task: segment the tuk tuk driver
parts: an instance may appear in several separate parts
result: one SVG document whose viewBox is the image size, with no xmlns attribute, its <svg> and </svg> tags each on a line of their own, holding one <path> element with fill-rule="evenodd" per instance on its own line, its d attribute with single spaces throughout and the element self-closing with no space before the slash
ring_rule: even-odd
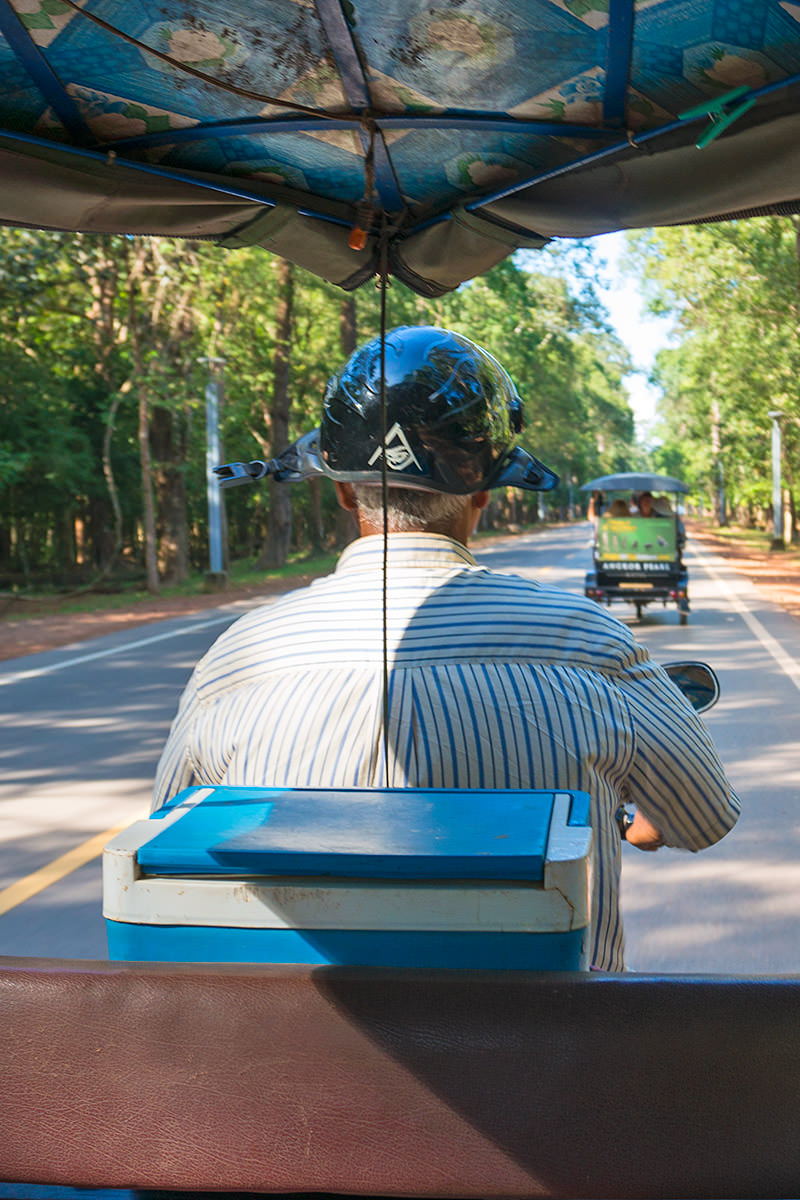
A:
<svg viewBox="0 0 800 1200">
<path fill-rule="evenodd" d="M 478 565 L 466 545 L 494 486 L 547 490 L 558 481 L 553 472 L 514 443 L 522 423 L 522 402 L 507 372 L 489 353 L 459 334 L 433 327 L 400 327 L 369 343 L 357 351 L 326 387 L 320 428 L 301 438 L 268 466 L 278 482 L 325 475 L 334 481 L 339 503 L 356 515 L 360 536 L 343 551 L 334 574 L 246 614 L 226 630 L 201 660 L 186 688 L 156 773 L 154 809 L 189 785 L 581 789 L 591 796 L 593 808 L 593 965 L 606 970 L 624 970 L 624 944 L 618 904 L 621 839 L 615 816 L 621 804 L 637 806 L 626 840 L 648 851 L 664 845 L 699 851 L 724 837 L 737 821 L 739 807 L 705 727 L 679 691 L 623 624 L 590 599 Z M 388 503 L 384 538 L 383 475 L 385 465 Z M 388 686 L 384 688 L 384 628 Z"/>
<path fill-rule="evenodd" d="M 638 514 L 646 518 L 653 517 L 660 515 L 655 508 L 652 493 L 648 491 L 640 491 L 634 497 L 634 501 Z"/>
</svg>

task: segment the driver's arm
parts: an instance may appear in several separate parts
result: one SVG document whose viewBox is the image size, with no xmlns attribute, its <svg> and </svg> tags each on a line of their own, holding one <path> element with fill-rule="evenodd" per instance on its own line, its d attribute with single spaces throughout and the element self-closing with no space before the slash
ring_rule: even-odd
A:
<svg viewBox="0 0 800 1200">
<path fill-rule="evenodd" d="M 697 852 L 722 839 L 737 822 L 740 807 L 706 727 L 660 666 L 653 663 L 644 647 L 631 645 L 632 655 L 617 676 L 617 685 L 625 697 L 636 733 L 636 748 L 621 792 L 624 803 L 636 805 L 636 814 L 626 839 L 643 849 L 657 849 L 661 844 Z"/>
</svg>

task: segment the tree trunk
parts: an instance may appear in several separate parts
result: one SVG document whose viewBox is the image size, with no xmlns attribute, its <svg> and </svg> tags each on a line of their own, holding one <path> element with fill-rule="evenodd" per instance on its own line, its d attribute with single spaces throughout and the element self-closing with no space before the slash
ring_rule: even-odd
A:
<svg viewBox="0 0 800 1200">
<path fill-rule="evenodd" d="M 711 444 L 714 475 L 713 484 L 713 501 L 714 519 L 717 525 L 722 526 L 727 525 L 724 470 L 722 454 L 721 425 L 721 416 L 719 402 L 715 397 L 711 404 Z"/>
<path fill-rule="evenodd" d="M 158 563 L 161 579 L 168 583 L 183 583 L 189 578 L 189 543 L 186 496 L 183 474 L 179 466 L 184 457 L 180 444 L 181 440 L 177 414 L 161 407 L 155 407 L 150 424 L 150 442 L 156 465 L 153 474 L 158 502 L 158 519 L 156 528 L 158 541 Z"/>
<path fill-rule="evenodd" d="M 138 435 L 141 465 L 141 480 L 143 507 L 143 527 L 147 588 L 152 593 L 158 593 L 160 589 L 157 560 L 157 546 L 155 513 L 149 439 L 149 403 L 145 385 L 140 381 L 138 385 L 139 407 Z"/>
<path fill-rule="evenodd" d="M 273 391 L 269 414 L 273 453 L 281 452 L 289 444 L 289 424 L 290 406 L 289 387 L 293 317 L 294 270 L 291 264 L 284 260 L 278 260 L 278 296 L 276 308 L 276 340 L 273 364 Z M 275 484 L 273 479 L 270 486 L 270 502 L 267 543 L 258 562 L 259 569 L 285 566 L 290 546 L 292 523 L 290 487 L 285 484 Z"/>
<path fill-rule="evenodd" d="M 128 380 L 124 386 L 115 393 L 111 402 L 105 424 L 102 448 L 102 466 L 111 504 L 114 522 L 113 545 L 110 560 L 102 565 L 109 570 L 121 551 L 122 543 L 122 512 L 111 459 L 111 447 L 117 413 L 123 396 L 130 388 L 130 384 Z"/>
<path fill-rule="evenodd" d="M 151 462 L 150 439 L 150 410 L 148 393 L 144 378 L 144 370 L 140 331 L 136 317 L 136 299 L 139 293 L 135 278 L 130 280 L 128 296 L 131 349 L 138 399 L 138 437 L 140 456 L 143 531 L 147 588 L 152 593 L 158 593 L 160 589 L 157 559 L 156 521 Z"/>
<path fill-rule="evenodd" d="M 96 240 L 96 253 L 83 268 L 86 281 L 91 297 L 91 302 L 86 311 L 86 316 L 91 325 L 95 356 L 95 371 L 112 397 L 104 427 L 102 447 L 102 468 L 108 491 L 113 521 L 113 531 L 109 537 L 105 530 L 102 540 L 95 549 L 95 558 L 104 573 L 112 568 L 122 548 L 123 534 L 122 512 L 111 457 L 111 448 L 117 414 L 122 398 L 130 389 L 130 381 L 115 389 L 113 357 L 116 347 L 125 340 L 127 331 L 115 315 L 120 283 L 118 258 L 113 249 L 113 239 L 108 236 Z"/>
<path fill-rule="evenodd" d="M 74 580 L 77 564 L 76 547 L 74 527 L 74 512 L 71 504 L 65 504 L 53 529 L 54 549 L 54 565 L 63 580 Z"/>
<path fill-rule="evenodd" d="M 321 481 L 318 477 L 307 480 L 310 494 L 310 539 L 312 553 L 320 553 L 324 548 L 324 530 L 322 513 L 321 490 Z"/>
</svg>

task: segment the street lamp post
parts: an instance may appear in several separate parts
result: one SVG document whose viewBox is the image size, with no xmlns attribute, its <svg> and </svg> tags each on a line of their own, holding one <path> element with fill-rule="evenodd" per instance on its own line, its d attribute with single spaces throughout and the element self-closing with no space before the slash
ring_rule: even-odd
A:
<svg viewBox="0 0 800 1200">
<path fill-rule="evenodd" d="M 780 420 L 785 414 L 778 410 L 767 413 L 772 422 L 772 497 L 774 530 L 773 537 L 773 548 L 784 548 L 781 464 L 782 453 Z"/>
<path fill-rule="evenodd" d="M 210 583 L 219 584 L 225 582 L 224 558 L 222 492 L 213 468 L 220 464 L 219 416 L 221 393 L 221 372 L 226 360 L 218 357 L 204 357 L 197 360 L 209 366 L 209 379 L 205 390 L 206 410 L 206 471 L 209 539 L 209 568 L 208 579 Z"/>
</svg>

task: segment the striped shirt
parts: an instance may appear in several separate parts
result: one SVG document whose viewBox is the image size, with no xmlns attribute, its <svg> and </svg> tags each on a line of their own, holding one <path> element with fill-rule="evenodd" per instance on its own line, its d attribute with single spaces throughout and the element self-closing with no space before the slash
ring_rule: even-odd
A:
<svg viewBox="0 0 800 1200">
<path fill-rule="evenodd" d="M 556 788 L 584 790 L 593 798 L 595 966 L 623 970 L 623 936 L 618 907 L 620 837 L 613 817 L 620 803 L 636 803 L 663 833 L 666 844 L 697 851 L 720 840 L 736 823 L 739 807 L 705 727 L 662 670 L 634 640 L 628 628 L 590 599 L 479 566 L 464 545 L 437 534 L 399 533 L 389 537 L 387 580 L 389 786 L 460 788 Z M 383 641 L 383 537 L 362 537 L 345 549 L 334 574 L 240 618 L 216 642 L 199 663 L 185 691 L 158 768 L 154 807 L 190 784 L 385 787 Z"/>
</svg>

